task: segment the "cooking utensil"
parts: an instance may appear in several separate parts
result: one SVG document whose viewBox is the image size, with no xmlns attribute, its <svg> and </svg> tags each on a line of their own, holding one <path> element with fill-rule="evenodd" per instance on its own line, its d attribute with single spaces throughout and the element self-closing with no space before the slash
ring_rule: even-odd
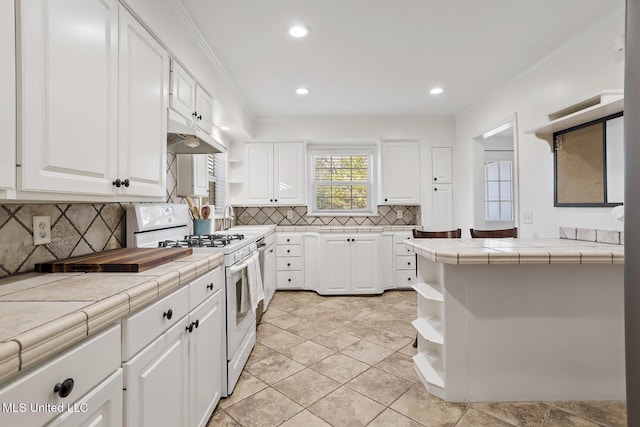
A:
<svg viewBox="0 0 640 427">
<path fill-rule="evenodd" d="M 200 212 L 198 208 L 193 201 L 190 196 L 186 196 L 185 199 L 191 210 L 193 214 L 195 219 L 202 219 Z"/>
<path fill-rule="evenodd" d="M 205 206 L 202 207 L 201 212 L 202 219 L 208 219 L 210 215 L 211 211 L 210 207 L 205 205 Z"/>
</svg>

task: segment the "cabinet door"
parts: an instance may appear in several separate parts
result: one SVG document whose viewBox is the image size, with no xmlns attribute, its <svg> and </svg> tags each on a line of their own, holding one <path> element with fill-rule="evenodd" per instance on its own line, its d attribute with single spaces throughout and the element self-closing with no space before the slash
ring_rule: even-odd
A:
<svg viewBox="0 0 640 427">
<path fill-rule="evenodd" d="M 276 289 L 276 262 L 275 245 L 273 245 L 268 249 L 267 249 L 265 254 L 264 261 L 264 282 L 263 280 L 265 299 L 265 305 L 264 309 L 266 310 L 270 301 L 274 294 Z"/>
<path fill-rule="evenodd" d="M 380 282 L 383 289 L 392 289 L 394 286 L 394 274 L 395 266 L 394 259 L 395 261 L 394 248 L 393 235 L 383 233 L 381 237 L 380 250 Z"/>
<path fill-rule="evenodd" d="M 0 99 L 0 150 L 3 154 L 0 158 L 0 195 L 4 192 L 1 190 L 15 190 L 15 178 L 16 118 L 16 100 L 15 95 L 16 91 L 15 66 L 15 27 L 14 2 L 5 1 L 0 3 L 0 49 L 3 53 L 3 59 L 0 63 L 0 91 L 3 95 Z"/>
<path fill-rule="evenodd" d="M 195 111 L 197 114 L 195 124 L 211 136 L 213 129 L 213 98 L 206 93 L 200 86 L 196 86 L 196 94 Z"/>
<path fill-rule="evenodd" d="M 121 7 L 120 20 L 120 64 L 119 101 L 118 172 L 117 179 L 129 179 L 130 185 L 119 188 L 119 195 L 154 197 L 165 199 L 166 194 L 167 109 L 168 101 L 169 67 L 169 58 L 166 52 L 129 12 Z"/>
<path fill-rule="evenodd" d="M 123 380 L 122 369 L 118 369 L 116 372 L 78 401 L 70 405 L 71 411 L 64 413 L 47 425 L 47 427 L 115 427 L 122 426 L 123 416 Z"/>
<path fill-rule="evenodd" d="M 346 240 L 352 236 L 342 235 L 337 236 L 320 236 L 320 282 L 318 288 L 320 294 L 349 294 L 351 286 L 351 271 L 350 260 L 351 242 Z"/>
<path fill-rule="evenodd" d="M 432 179 L 433 183 L 444 184 L 449 184 L 453 182 L 452 159 L 452 148 L 448 147 L 432 147 Z"/>
<path fill-rule="evenodd" d="M 194 196 L 203 197 L 209 195 L 209 190 L 208 185 L 209 181 L 208 172 L 208 155 L 204 154 L 188 155 L 190 154 L 177 154 L 177 196 Z"/>
<path fill-rule="evenodd" d="M 361 294 L 382 293 L 382 289 L 380 285 L 379 257 L 380 256 L 379 241 L 380 237 L 375 235 L 357 235 L 352 239 L 351 246 L 351 291 L 355 294 Z"/>
<path fill-rule="evenodd" d="M 198 326 L 193 328 L 189 336 L 189 426 L 198 427 L 205 426 L 221 396 L 222 382 L 223 355 L 226 355 L 222 338 L 223 322 L 222 312 L 223 308 L 223 291 L 220 289 L 191 313 L 189 323 L 197 322 Z"/>
<path fill-rule="evenodd" d="M 382 188 L 382 195 L 381 204 L 420 204 L 420 198 L 419 188 L 420 178 L 420 169 L 419 165 L 420 159 L 418 142 L 410 141 L 406 142 L 386 142 L 382 144 L 382 174 L 381 178 Z"/>
<path fill-rule="evenodd" d="M 247 195 L 246 204 L 259 205 L 272 204 L 274 199 L 273 194 L 273 144 L 257 143 L 247 144 Z"/>
<path fill-rule="evenodd" d="M 118 84 L 118 2 L 114 0 L 58 0 L 51 2 L 40 0 L 23 0 L 18 2 L 20 11 L 17 25 L 20 78 L 18 117 L 21 137 L 19 148 L 19 189 L 26 191 L 110 195 L 116 193 L 112 182 L 116 175 L 117 154 Z"/>
<path fill-rule="evenodd" d="M 171 79 L 170 102 L 170 107 L 187 119 L 193 121 L 195 118 L 196 92 L 196 84 L 192 77 L 175 61 L 171 60 Z"/>
<path fill-rule="evenodd" d="M 188 334 L 185 330 L 187 322 L 187 317 L 183 317 L 178 323 L 154 341 L 131 360 L 123 365 L 125 380 L 124 386 L 125 390 L 125 426 L 132 427 L 183 426 L 188 425 Z"/>
<path fill-rule="evenodd" d="M 301 143 L 276 143 L 274 146 L 274 202 L 283 205 L 300 205 L 304 204 L 304 145 Z"/>
<path fill-rule="evenodd" d="M 452 191 L 454 187 L 450 184 L 446 184 L 442 185 L 432 185 L 432 198 L 431 215 L 430 228 L 433 230 L 449 230 L 453 229 L 453 196 Z"/>
</svg>

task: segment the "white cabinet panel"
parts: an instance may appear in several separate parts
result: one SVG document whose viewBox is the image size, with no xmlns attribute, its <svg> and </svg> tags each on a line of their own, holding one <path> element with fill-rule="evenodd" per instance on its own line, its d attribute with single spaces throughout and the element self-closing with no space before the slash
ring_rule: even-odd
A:
<svg viewBox="0 0 640 427">
<path fill-rule="evenodd" d="M 203 197 L 209 195 L 209 179 L 207 166 L 207 161 L 208 155 L 204 154 L 197 154 L 193 155 L 187 154 L 177 154 L 177 196 L 194 196 Z"/>
<path fill-rule="evenodd" d="M 252 143 L 247 145 L 247 176 L 246 205 L 304 205 L 304 143 Z"/>
<path fill-rule="evenodd" d="M 189 323 L 198 325 L 189 334 L 189 403 L 190 407 L 189 426 L 199 427 L 206 426 L 210 416 L 221 397 L 222 374 L 223 362 L 223 344 L 222 330 L 223 290 L 220 289 L 189 315 Z"/>
<path fill-rule="evenodd" d="M 0 91 L 3 95 L 0 99 L 0 151 L 2 155 L 0 159 L 0 198 L 6 190 L 15 190 L 16 156 L 16 100 L 15 95 L 16 91 L 15 66 L 15 37 L 14 2 L 10 1 L 0 2 L 0 49 L 3 53 L 3 59 L 0 63 Z"/>
<path fill-rule="evenodd" d="M 165 197 L 166 177 L 167 111 L 168 101 L 169 67 L 169 56 L 159 43 L 147 32 L 129 12 L 120 8 L 120 54 L 119 91 L 118 179 L 129 179 L 130 185 L 119 188 L 119 194 L 161 198 Z"/>
<path fill-rule="evenodd" d="M 382 145 L 382 173 L 381 180 L 382 186 L 381 199 L 380 204 L 420 204 L 420 193 L 419 189 L 420 179 L 420 169 L 419 164 L 420 158 L 418 141 L 407 141 L 405 142 L 384 142 Z"/>
<path fill-rule="evenodd" d="M 25 0 L 19 2 L 18 45 L 21 60 L 18 65 L 21 75 L 19 118 L 21 137 L 19 152 L 19 186 L 21 190 L 84 194 L 114 194 L 112 181 L 116 174 L 117 129 L 118 107 L 118 4 L 116 0 L 59 0 L 52 2 Z"/>
<path fill-rule="evenodd" d="M 195 110 L 197 114 L 195 124 L 200 128 L 210 135 L 213 131 L 213 98 L 208 95 L 200 86 L 196 86 L 196 97 Z"/>
<path fill-rule="evenodd" d="M 320 294 L 366 294 L 381 293 L 379 260 L 380 256 L 379 235 L 367 234 L 338 234 L 334 235 L 320 235 L 320 256 L 319 261 L 320 281 L 318 289 Z"/>
<path fill-rule="evenodd" d="M 448 147 L 432 147 L 432 179 L 433 183 L 444 184 L 450 184 L 453 182 L 452 159 L 452 148 Z"/>
<path fill-rule="evenodd" d="M 432 189 L 431 226 L 432 230 L 449 230 L 453 229 L 453 187 L 451 184 L 437 185 L 433 185 Z"/>
<path fill-rule="evenodd" d="M 259 144 L 248 144 L 247 151 L 247 189 L 246 193 L 247 197 L 246 204 L 266 205 L 273 204 L 273 144 Z"/>
<path fill-rule="evenodd" d="M 196 94 L 196 84 L 194 79 L 176 62 L 172 60 L 171 65 L 171 88 L 170 107 L 184 117 L 193 120 L 195 116 Z"/>
</svg>

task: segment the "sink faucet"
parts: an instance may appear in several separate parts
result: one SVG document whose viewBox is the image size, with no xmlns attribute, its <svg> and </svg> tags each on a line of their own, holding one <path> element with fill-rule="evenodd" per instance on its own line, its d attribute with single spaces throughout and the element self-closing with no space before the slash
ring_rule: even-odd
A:
<svg viewBox="0 0 640 427">
<path fill-rule="evenodd" d="M 232 225 L 233 210 L 232 206 L 228 204 L 224 206 L 223 213 L 223 219 L 222 226 L 223 230 L 228 230 Z M 227 220 L 229 221 L 227 227 Z"/>
</svg>

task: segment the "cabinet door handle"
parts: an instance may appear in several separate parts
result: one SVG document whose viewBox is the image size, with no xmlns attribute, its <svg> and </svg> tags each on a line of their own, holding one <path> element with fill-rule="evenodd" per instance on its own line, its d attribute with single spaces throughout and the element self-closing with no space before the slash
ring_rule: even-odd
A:
<svg viewBox="0 0 640 427">
<path fill-rule="evenodd" d="M 434 191 L 437 191 L 438 190 L 437 186 L 435 189 L 434 187 Z"/>
<path fill-rule="evenodd" d="M 197 117 L 197 112 L 193 112 L 192 115 L 193 117 Z"/>
<path fill-rule="evenodd" d="M 287 249 L 287 253 L 290 253 L 290 251 L 291 250 Z"/>
<path fill-rule="evenodd" d="M 273 249 L 270 249 L 269 252 L 272 253 L 273 253 Z"/>
<path fill-rule="evenodd" d="M 268 200 L 271 202 L 273 202 L 273 199 Z"/>
<path fill-rule="evenodd" d="M 202 116 L 200 115 L 199 114 L 197 118 L 199 119 L 197 120 L 202 120 Z"/>
<path fill-rule="evenodd" d="M 208 284 L 206 287 L 208 288 L 206 289 L 213 290 L 214 286 L 213 283 Z"/>
<path fill-rule="evenodd" d="M 190 333 L 194 332 L 193 331 L 193 329 L 194 323 L 192 323 L 188 325 L 185 330 L 189 332 Z"/>
<path fill-rule="evenodd" d="M 287 263 L 287 266 L 289 267 L 292 265 L 289 263 Z"/>
<path fill-rule="evenodd" d="M 288 238 L 285 240 L 288 242 L 290 242 L 290 239 Z"/>
<path fill-rule="evenodd" d="M 278 199 L 274 199 L 274 202 L 278 202 Z"/>
<path fill-rule="evenodd" d="M 199 319 L 196 319 L 196 321 L 194 323 L 195 328 L 198 328 L 199 326 Z"/>
<path fill-rule="evenodd" d="M 288 282 L 291 282 L 293 280 L 290 278 L 289 277 Z"/>
<path fill-rule="evenodd" d="M 122 182 L 118 177 L 116 180 L 112 181 L 112 185 L 116 186 L 118 188 L 122 186 Z"/>
<path fill-rule="evenodd" d="M 434 176 L 433 181 L 437 181 L 437 177 L 435 177 Z"/>
<path fill-rule="evenodd" d="M 412 262 L 407 262 L 407 266 L 408 264 L 410 267 L 411 263 Z"/>
<path fill-rule="evenodd" d="M 123 184 L 125 187 L 129 187 L 130 185 L 130 181 L 128 178 L 124 180 L 123 183 Z"/>
<path fill-rule="evenodd" d="M 410 278 L 409 276 L 408 281 L 411 281 L 411 277 Z"/>
<path fill-rule="evenodd" d="M 384 201 L 387 202 L 388 200 L 389 199 L 385 198 Z"/>
<path fill-rule="evenodd" d="M 169 309 L 169 310 L 163 313 L 163 318 L 167 318 L 167 320 L 170 320 L 172 317 L 173 313 L 172 309 Z"/>
<path fill-rule="evenodd" d="M 58 394 L 61 398 L 66 398 L 72 392 L 74 385 L 74 381 L 72 378 L 68 378 L 63 381 L 64 382 L 58 383 L 54 386 L 54 392 Z"/>
</svg>

